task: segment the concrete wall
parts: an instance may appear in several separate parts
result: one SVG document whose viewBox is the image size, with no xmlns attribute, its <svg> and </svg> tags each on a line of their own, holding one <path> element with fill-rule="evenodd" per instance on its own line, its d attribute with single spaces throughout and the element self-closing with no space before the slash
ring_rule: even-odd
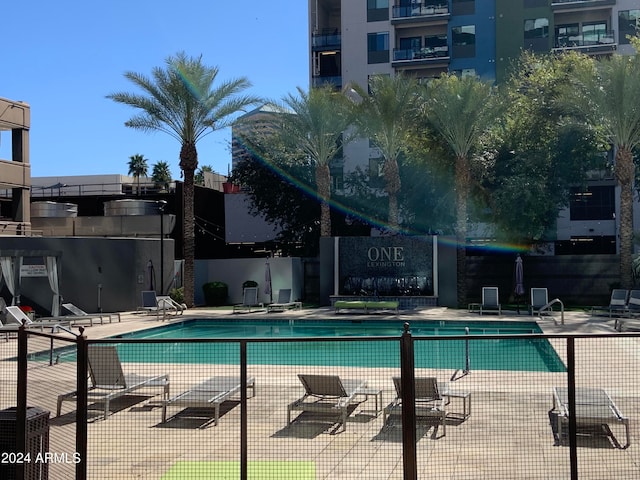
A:
<svg viewBox="0 0 640 480">
<path fill-rule="evenodd" d="M 251 258 L 247 259 L 223 259 L 195 260 L 195 305 L 201 305 L 205 303 L 202 287 L 206 282 L 221 281 L 228 285 L 229 293 L 228 304 L 241 304 L 243 299 L 242 284 L 248 280 L 252 280 L 258 283 L 259 293 L 259 301 L 267 303 L 271 301 L 271 297 L 264 293 L 265 283 L 265 268 L 266 258 Z M 292 300 L 298 300 L 302 298 L 303 288 L 303 267 L 301 258 L 287 257 L 281 258 L 268 258 L 271 274 L 273 301 L 277 299 L 278 289 L 288 288 L 292 289 Z"/>
<path fill-rule="evenodd" d="M 160 281 L 160 239 L 101 238 L 0 237 L 0 256 L 3 251 L 18 250 L 50 251 L 62 253 L 59 267 L 58 267 L 61 291 L 64 301 L 73 303 L 87 312 L 96 312 L 100 309 L 105 312 L 134 310 L 141 305 L 141 290 L 149 290 L 149 276 L 148 261 L 152 261 L 155 272 L 155 285 L 158 292 Z M 51 307 L 52 293 L 46 278 L 23 278 L 22 296 L 31 300 L 40 314 L 48 314 Z M 174 250 L 173 240 L 164 239 L 164 284 L 167 291 L 173 278 Z M 9 303 L 11 299 L 5 286 L 2 294 Z"/>
</svg>

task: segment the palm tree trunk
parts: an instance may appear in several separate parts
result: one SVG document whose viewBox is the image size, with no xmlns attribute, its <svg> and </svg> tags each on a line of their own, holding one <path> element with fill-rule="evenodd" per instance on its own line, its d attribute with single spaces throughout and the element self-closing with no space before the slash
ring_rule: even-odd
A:
<svg viewBox="0 0 640 480">
<path fill-rule="evenodd" d="M 467 206 L 470 177 L 467 156 L 456 157 L 455 172 L 456 204 L 456 250 L 457 296 L 457 302 L 460 307 L 466 305 L 467 293 L 466 243 L 467 227 Z"/>
<path fill-rule="evenodd" d="M 635 176 L 635 168 L 632 153 L 627 147 L 620 147 L 616 155 L 615 176 L 621 188 L 620 201 L 620 232 L 620 275 L 621 287 L 627 289 L 631 289 L 633 285 L 632 272 L 633 230 L 633 188 Z"/>
<path fill-rule="evenodd" d="M 385 181 L 385 189 L 388 195 L 389 206 L 388 219 L 389 228 L 393 230 L 397 230 L 399 226 L 399 219 L 397 195 L 401 187 L 401 182 L 399 174 L 399 166 L 396 158 L 385 159 L 383 170 Z"/>
<path fill-rule="evenodd" d="M 195 144 L 183 144 L 180 153 L 180 165 L 183 171 L 184 177 L 183 200 L 184 204 L 183 225 L 183 246 L 184 268 L 183 276 L 184 294 L 184 301 L 188 307 L 192 307 L 194 303 L 195 275 L 194 270 L 195 244 L 194 197 L 194 182 L 195 170 L 197 167 L 197 152 Z"/>
<path fill-rule="evenodd" d="M 320 235 L 323 237 L 327 237 L 331 236 L 331 222 L 330 209 L 328 201 L 330 198 L 331 193 L 330 180 L 330 171 L 328 165 L 325 164 L 316 166 L 316 180 L 318 192 L 321 202 Z"/>
</svg>

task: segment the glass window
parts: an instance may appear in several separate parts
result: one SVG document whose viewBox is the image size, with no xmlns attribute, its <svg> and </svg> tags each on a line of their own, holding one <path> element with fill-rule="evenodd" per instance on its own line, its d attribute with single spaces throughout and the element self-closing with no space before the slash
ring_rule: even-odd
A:
<svg viewBox="0 0 640 480">
<path fill-rule="evenodd" d="M 389 0 L 367 0 L 367 22 L 385 21 L 389 19 Z"/>
<path fill-rule="evenodd" d="M 619 44 L 629 44 L 630 42 L 627 36 L 632 36 L 640 34 L 638 30 L 640 27 L 640 8 L 635 10 L 619 11 Z"/>
<path fill-rule="evenodd" d="M 378 33 L 368 33 L 368 64 L 381 63 L 389 63 L 389 32 L 380 32 Z"/>
<path fill-rule="evenodd" d="M 585 190 L 574 188 L 571 191 L 570 208 L 570 220 L 610 220 L 614 218 L 615 210 L 614 186 L 593 186 Z"/>
<path fill-rule="evenodd" d="M 524 39 L 541 38 L 547 38 L 549 35 L 549 20 L 546 18 L 539 18 L 535 19 L 528 19 L 524 21 Z"/>
<path fill-rule="evenodd" d="M 475 25 L 468 25 L 466 26 L 452 27 L 452 42 L 454 46 L 471 45 L 475 45 Z"/>
<path fill-rule="evenodd" d="M 597 44 L 602 37 L 606 36 L 607 27 L 605 23 L 596 23 L 592 24 L 584 24 L 582 28 L 583 38 L 585 45 Z"/>
</svg>

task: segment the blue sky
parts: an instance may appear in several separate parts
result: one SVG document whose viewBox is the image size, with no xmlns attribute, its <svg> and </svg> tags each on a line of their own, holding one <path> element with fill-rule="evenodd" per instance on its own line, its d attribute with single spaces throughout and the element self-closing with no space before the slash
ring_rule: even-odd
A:
<svg viewBox="0 0 640 480">
<path fill-rule="evenodd" d="M 162 160 L 169 163 L 173 177 L 179 179 L 179 143 L 166 134 L 141 132 L 123 126 L 136 110 L 104 98 L 107 94 L 119 91 L 138 91 L 122 75 L 127 70 L 149 75 L 154 66 L 163 66 L 166 57 L 181 51 L 193 56 L 202 55 L 204 64 L 218 67 L 221 81 L 246 76 L 254 86 L 248 92 L 265 98 L 278 99 L 300 87 L 308 90 L 308 13 L 306 0 L 287 0 L 227 2 L 204 0 L 185 0 L 174 2 L 163 0 L 111 0 L 104 2 L 61 0 L 56 2 L 6 2 L 2 9 L 4 41 L 0 58 L 0 97 L 27 102 L 31 108 L 30 153 L 32 176 L 127 174 L 127 163 L 131 155 L 139 153 L 147 157 L 150 170 L 153 164 Z M 203 138 L 198 144 L 199 164 L 212 166 L 215 171 L 226 174 L 231 162 L 229 129 Z M 0 158 L 11 159 L 9 132 L 3 132 L 0 138 Z"/>
</svg>

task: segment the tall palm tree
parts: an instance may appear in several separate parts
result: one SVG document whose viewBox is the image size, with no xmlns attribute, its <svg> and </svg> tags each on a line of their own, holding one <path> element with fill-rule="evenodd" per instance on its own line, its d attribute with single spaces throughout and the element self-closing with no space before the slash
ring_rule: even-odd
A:
<svg viewBox="0 0 640 480">
<path fill-rule="evenodd" d="M 581 112 L 587 114 L 594 126 L 602 128 L 615 153 L 614 175 L 621 190 L 620 199 L 619 231 L 620 237 L 620 280 L 623 288 L 632 288 L 633 214 L 633 191 L 635 184 L 635 167 L 633 150 L 640 144 L 640 55 L 630 56 L 614 55 L 609 58 L 596 61 L 592 70 L 586 74 L 578 76 L 578 88 L 567 97 L 577 105 Z M 636 50 L 640 45 L 638 40 L 634 39 Z"/>
<path fill-rule="evenodd" d="M 158 66 L 152 70 L 151 77 L 128 71 L 123 76 L 141 90 L 142 94 L 122 92 L 108 94 L 107 98 L 134 108 L 139 111 L 124 124 L 129 127 L 147 132 L 161 131 L 168 134 L 180 142 L 180 166 L 184 179 L 183 197 L 184 219 L 183 227 L 184 243 L 184 299 L 187 306 L 192 306 L 194 298 L 194 265 L 195 243 L 194 220 L 194 173 L 198 166 L 197 142 L 209 133 L 229 126 L 235 114 L 258 101 L 257 97 L 241 94 L 252 85 L 245 77 L 214 84 L 219 72 L 218 68 L 204 65 L 201 57 L 191 57 L 181 52 L 167 58 L 164 68 Z"/>
<path fill-rule="evenodd" d="M 168 190 L 170 183 L 172 179 L 169 166 L 166 161 L 159 161 L 153 165 L 152 174 L 152 180 L 157 187 L 163 190 Z"/>
<path fill-rule="evenodd" d="M 136 154 L 129 157 L 128 168 L 128 174 L 133 176 L 136 180 L 137 186 L 137 195 L 140 196 L 140 176 L 147 176 L 148 171 L 147 158 L 146 160 L 142 154 Z"/>
<path fill-rule="evenodd" d="M 346 142 L 345 131 L 351 122 L 350 109 L 347 108 L 346 100 L 342 93 L 329 86 L 311 88 L 308 93 L 298 88 L 297 95 L 289 94 L 282 99 L 276 113 L 272 113 L 269 131 L 276 135 L 285 147 L 295 152 L 299 152 L 314 165 L 317 193 L 321 206 L 320 231 L 321 236 L 330 236 L 332 231 L 329 202 L 331 195 L 330 163 L 342 149 L 342 145 Z"/>
<path fill-rule="evenodd" d="M 393 230 L 399 228 L 399 213 L 397 196 L 401 187 L 401 183 L 399 171 L 399 157 L 408 149 L 408 140 L 415 129 L 418 109 L 417 83 L 413 78 L 398 73 L 395 77 L 384 75 L 375 75 L 370 78 L 367 92 L 359 85 L 352 85 L 353 89 L 361 99 L 356 105 L 356 121 L 359 132 L 372 140 L 379 149 L 383 158 L 383 173 L 389 205 L 388 218 L 388 226 Z"/>
<path fill-rule="evenodd" d="M 443 75 L 424 86 L 424 97 L 423 112 L 427 127 L 434 135 L 436 139 L 441 139 L 451 152 L 454 165 L 454 183 L 456 195 L 456 224 L 455 229 L 457 245 L 457 289 L 458 305 L 464 305 L 467 296 L 466 277 L 467 206 L 471 180 L 471 153 L 494 120 L 495 112 L 492 108 L 492 87 L 471 76 L 460 78 L 454 75 Z"/>
</svg>

